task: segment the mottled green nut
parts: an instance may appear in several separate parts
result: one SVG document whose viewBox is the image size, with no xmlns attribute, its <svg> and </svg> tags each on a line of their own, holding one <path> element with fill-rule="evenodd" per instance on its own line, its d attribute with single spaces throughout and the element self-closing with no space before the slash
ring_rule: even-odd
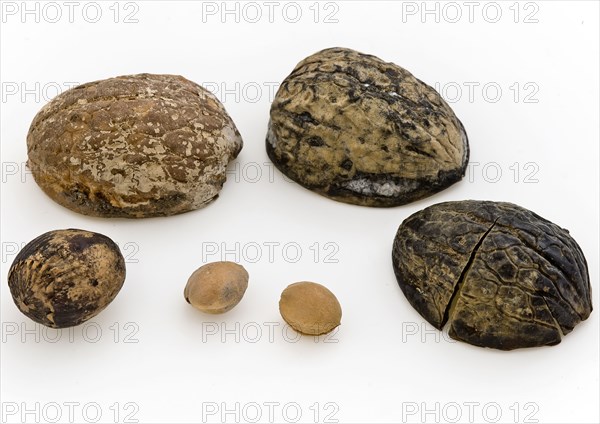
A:
<svg viewBox="0 0 600 424">
<path fill-rule="evenodd" d="M 436 204 L 410 216 L 399 227 L 393 246 L 393 266 L 399 284 L 409 302 L 427 321 L 440 330 L 447 324 L 452 338 L 479 346 L 505 350 L 556 344 L 580 322 L 587 319 L 592 311 L 591 290 L 587 265 L 583 252 L 566 230 L 526 209 L 510 203 L 482 201 L 461 201 Z"/>
<path fill-rule="evenodd" d="M 52 328 L 62 328 L 75 326 L 84 322 L 97 315 L 116 297 L 125 280 L 125 261 L 117 245 L 109 238 L 101 234 L 75 229 L 50 231 L 31 241 L 19 253 L 11 266 L 8 276 L 8 283 L 12 297 L 19 310 L 36 322 Z"/>
<path fill-rule="evenodd" d="M 242 266 L 232 262 L 213 262 L 205 265 L 197 269 L 189 278 L 186 286 L 184 290 L 184 294 L 186 301 L 199 310 L 207 313 L 216 314 L 227 312 L 236 306 L 241 300 L 248 286 L 249 274 Z"/>
<path fill-rule="evenodd" d="M 214 95 L 200 86 L 180 76 L 140 74 L 117 77 L 88 83 L 62 93 L 41 109 L 32 122 L 27 138 L 28 165 L 36 182 L 47 195 L 61 205 L 81 214 L 103 217 L 137 218 L 174 215 L 201 208 L 216 199 L 226 179 L 226 167 L 242 149 L 242 139 L 235 125 L 223 106 Z"/>
<path fill-rule="evenodd" d="M 334 294 L 327 288 L 319 284 L 312 282 L 300 282 L 289 285 L 282 293 L 279 303 L 280 312 L 283 318 L 292 328 L 300 333 L 307 335 L 318 335 L 327 334 L 340 325 L 341 321 L 342 312 L 340 304 Z"/>
<path fill-rule="evenodd" d="M 464 127 L 449 106 L 434 89 L 413 76 L 410 72 L 392 63 L 387 63 L 375 57 L 344 48 L 331 48 L 319 52 L 301 61 L 281 85 L 271 106 L 269 127 L 266 139 L 266 151 L 276 167 L 290 178 L 308 189 L 335 200 L 358 205 L 385 207 L 401 205 L 429 196 L 461 180 L 465 173 L 469 155 L 468 139 Z"/>
</svg>

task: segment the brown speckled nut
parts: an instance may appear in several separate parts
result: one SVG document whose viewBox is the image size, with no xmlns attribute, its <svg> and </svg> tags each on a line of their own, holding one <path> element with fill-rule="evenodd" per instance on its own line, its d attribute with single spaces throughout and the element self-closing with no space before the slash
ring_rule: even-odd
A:
<svg viewBox="0 0 600 424">
<path fill-rule="evenodd" d="M 201 208 L 216 199 L 226 179 L 226 166 L 239 154 L 243 143 L 237 128 L 218 99 L 202 87 L 180 76 L 141 74 L 108 79 L 85 84 L 62 93 L 41 109 L 32 122 L 27 139 L 29 166 L 38 185 L 56 202 L 74 211 L 91 216 L 136 218 L 173 215 Z"/>
<path fill-rule="evenodd" d="M 463 126 L 449 106 L 434 89 L 416 78 L 406 70 L 392 63 L 387 63 L 373 56 L 342 48 L 331 48 L 319 52 L 301 61 L 283 82 L 272 104 L 266 146 L 269 157 L 283 173 L 306 188 L 338 201 L 365 206 L 386 207 L 405 204 L 431 195 L 461 180 L 465 173 L 469 155 L 468 139 Z"/>
<path fill-rule="evenodd" d="M 125 264 L 124 259 L 117 245 L 109 238 L 101 234 L 75 229 L 50 231 L 31 241 L 20 251 L 10 268 L 8 276 L 8 282 L 11 294 L 16 305 L 26 316 L 39 323 L 52 328 L 61 328 L 75 326 L 82 323 L 98 314 L 116 297 L 125 280 Z"/>
</svg>

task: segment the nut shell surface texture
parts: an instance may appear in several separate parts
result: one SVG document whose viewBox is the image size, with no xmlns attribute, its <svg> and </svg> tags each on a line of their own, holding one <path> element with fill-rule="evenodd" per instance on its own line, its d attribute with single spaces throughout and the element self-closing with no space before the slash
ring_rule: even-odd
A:
<svg viewBox="0 0 600 424">
<path fill-rule="evenodd" d="M 218 99 L 202 87 L 180 76 L 140 74 L 118 77 L 84 84 L 62 93 L 41 109 L 32 122 L 27 138 L 28 164 L 37 183 L 54 201 L 74 211 L 90 216 L 136 218 L 174 215 L 203 207 L 216 198 L 226 179 L 226 166 L 239 154 L 243 143 L 238 130 Z"/>
<path fill-rule="evenodd" d="M 579 323 L 588 318 L 592 310 L 591 290 L 587 265 L 583 252 L 568 231 L 524 208 L 510 203 L 483 201 L 461 201 L 436 204 L 410 216 L 400 225 L 393 244 L 393 267 L 399 284 L 410 304 L 432 325 L 441 330 L 447 323 L 452 338 L 478 346 L 507 350 L 556 344 Z"/>
<path fill-rule="evenodd" d="M 469 155 L 468 139 L 464 127 L 448 105 L 434 89 L 416 78 L 408 71 L 392 63 L 385 62 L 376 57 L 343 48 L 331 48 L 319 52 L 301 61 L 281 85 L 272 104 L 266 143 L 266 152 L 277 168 L 294 181 L 311 190 L 334 200 L 364 206 L 387 207 L 405 204 L 434 194 L 461 180 L 465 173 Z"/>
</svg>

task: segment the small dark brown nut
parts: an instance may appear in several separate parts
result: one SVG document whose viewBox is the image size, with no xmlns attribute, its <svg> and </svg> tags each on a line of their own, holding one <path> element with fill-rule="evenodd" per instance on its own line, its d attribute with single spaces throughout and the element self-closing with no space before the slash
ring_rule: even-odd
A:
<svg viewBox="0 0 600 424">
<path fill-rule="evenodd" d="M 283 318 L 292 328 L 300 333 L 307 335 L 320 335 L 328 333 L 340 325 L 341 321 L 342 312 L 340 304 L 334 294 L 328 289 L 322 285 L 312 282 L 298 282 L 288 286 L 282 293 L 279 303 L 280 312 Z"/>
<path fill-rule="evenodd" d="M 465 173 L 469 155 L 468 139 L 464 127 L 449 106 L 435 90 L 398 65 L 385 62 L 374 56 L 343 48 L 331 48 L 319 52 L 301 61 L 281 85 L 271 106 L 269 126 L 266 141 L 266 151 L 276 167 L 287 176 L 308 189 L 335 200 L 358 205 L 385 207 L 400 205 L 420 199 L 440 191 L 461 180 Z"/>
<path fill-rule="evenodd" d="M 227 312 L 236 306 L 242 299 L 248 286 L 249 274 L 241 265 L 231 262 L 213 262 L 205 265 L 197 269 L 189 278 L 184 290 L 184 294 L 186 301 L 199 310 L 207 313 L 216 314 Z"/>
<path fill-rule="evenodd" d="M 48 196 L 58 203 L 76 212 L 92 216 L 136 218 L 173 215 L 201 208 L 216 199 L 226 179 L 226 167 L 238 154 L 242 147 L 242 140 L 238 130 L 222 105 L 214 95 L 200 86 L 180 76 L 141 74 L 113 78 L 84 84 L 62 93 L 41 109 L 32 122 L 27 138 L 28 164 L 37 183 Z"/>
<path fill-rule="evenodd" d="M 117 245 L 109 238 L 101 234 L 75 229 L 50 231 L 31 241 L 19 253 L 11 266 L 8 276 L 8 283 L 12 297 L 19 310 L 36 322 L 52 328 L 64 328 L 78 325 L 97 315 L 116 297 L 125 280 L 125 261 Z"/>
<path fill-rule="evenodd" d="M 510 203 L 481 201 L 461 201 L 436 204 L 410 216 L 399 227 L 393 246 L 393 266 L 399 285 L 412 306 L 429 322 L 440 330 L 448 323 L 450 337 L 475 345 L 505 350 L 556 344 L 579 323 L 588 318 L 592 310 L 591 291 L 586 260 L 579 246 L 566 230 L 526 209 Z"/>
</svg>

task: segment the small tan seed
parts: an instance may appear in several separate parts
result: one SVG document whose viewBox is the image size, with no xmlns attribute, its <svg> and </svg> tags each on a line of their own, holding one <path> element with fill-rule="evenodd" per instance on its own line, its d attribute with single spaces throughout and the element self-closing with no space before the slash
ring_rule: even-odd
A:
<svg viewBox="0 0 600 424">
<path fill-rule="evenodd" d="M 308 335 L 322 335 L 330 332 L 335 328 L 340 325 L 342 313 L 341 307 L 335 295 L 327 288 L 319 284 L 312 282 L 300 282 L 289 285 L 282 293 L 279 305 L 280 312 L 283 318 L 292 328 L 300 333 Z"/>
<path fill-rule="evenodd" d="M 249 277 L 248 273 L 242 266 L 232 262 L 213 262 L 205 265 L 197 269 L 190 277 L 185 288 L 184 293 L 186 301 L 196 308 L 204 312 L 214 314 L 218 314 L 226 312 L 230 310 L 240 302 L 247 288 Z"/>
</svg>

